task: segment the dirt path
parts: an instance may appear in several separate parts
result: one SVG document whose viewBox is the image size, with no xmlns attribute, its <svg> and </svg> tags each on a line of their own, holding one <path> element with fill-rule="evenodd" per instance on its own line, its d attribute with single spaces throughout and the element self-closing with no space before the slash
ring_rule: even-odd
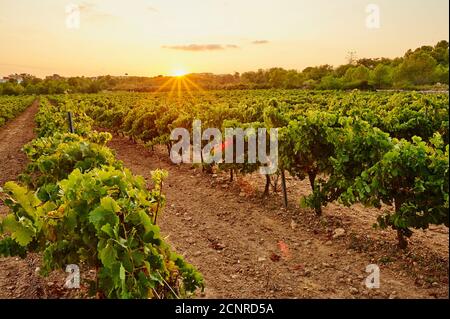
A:
<svg viewBox="0 0 450 319">
<path fill-rule="evenodd" d="M 362 221 L 339 219 L 334 216 L 316 217 L 309 212 L 294 207 L 287 210 L 281 208 L 279 196 L 273 195 L 265 200 L 257 199 L 247 181 L 228 183 L 226 175 L 208 176 L 187 165 L 177 166 L 168 162 L 166 153 L 156 151 L 152 152 L 122 137 L 115 136 L 109 146 L 116 150 L 118 158 L 135 173 L 149 178 L 151 169 L 162 168 L 170 172 L 164 189 L 168 204 L 159 222 L 163 233 L 176 251 L 182 254 L 203 273 L 207 285 L 206 292 L 199 297 L 218 298 L 435 298 L 448 298 L 448 260 L 431 252 L 424 257 L 415 251 L 399 252 L 391 235 L 381 234 L 385 241 L 371 238 L 364 227 L 357 226 Z M 367 289 L 364 284 L 366 266 L 377 262 L 381 271 L 381 289 Z M 336 228 L 347 227 L 347 233 L 333 237 Z"/>
<path fill-rule="evenodd" d="M 25 166 L 27 161 L 26 155 L 21 150 L 22 146 L 34 138 L 34 117 L 37 111 L 38 102 L 36 100 L 32 106 L 26 109 L 23 113 L 13 120 L 9 121 L 6 125 L 0 128 L 0 185 L 3 185 L 7 181 L 12 180 L 16 180 L 17 176 L 21 173 Z"/>
<path fill-rule="evenodd" d="M 34 117 L 37 111 L 38 103 L 37 101 L 20 115 L 0 129 L 0 187 L 7 181 L 16 180 L 18 175 L 23 171 L 26 165 L 27 161 L 26 155 L 21 151 L 22 146 L 30 141 L 34 138 Z M 0 298 L 10 298 L 14 297 L 31 298 L 41 295 L 42 291 L 42 285 L 39 279 L 34 275 L 34 271 L 37 265 L 38 267 L 36 255 L 30 255 L 24 260 L 17 258 L 0 258 Z M 0 215 L 5 213 L 7 209 L 0 201 Z"/>
</svg>

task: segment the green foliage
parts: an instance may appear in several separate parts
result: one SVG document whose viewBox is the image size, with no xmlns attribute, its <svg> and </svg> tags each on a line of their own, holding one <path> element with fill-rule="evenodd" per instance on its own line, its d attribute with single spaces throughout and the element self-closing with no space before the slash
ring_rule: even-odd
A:
<svg viewBox="0 0 450 319">
<path fill-rule="evenodd" d="M 34 96 L 17 97 L 5 96 L 0 96 L 0 128 L 9 120 L 14 118 L 21 113 L 28 107 L 31 105 L 35 98 Z"/>
<path fill-rule="evenodd" d="M 153 188 L 149 190 L 144 179 L 133 175 L 116 160 L 111 150 L 105 146 L 112 136 L 108 133 L 89 132 L 92 121 L 89 117 L 86 123 L 77 125 L 77 131 L 83 133 L 85 137 L 76 134 L 62 133 L 63 119 L 68 107 L 81 118 L 86 117 L 82 108 L 76 110 L 70 100 L 54 98 L 55 104 L 44 101 L 37 116 L 38 131 L 42 137 L 23 147 L 31 162 L 22 178 L 30 188 L 8 181 L 0 192 L 2 201 L 10 208 L 10 212 L 0 222 L 0 234 L 6 235 L 0 242 L 0 255 L 5 256 L 17 255 L 23 257 L 29 252 L 41 252 L 43 256 L 42 274 L 47 275 L 50 271 L 63 268 L 68 264 L 82 264 L 97 270 L 96 281 L 90 284 L 99 297 L 116 298 L 178 298 L 188 296 L 204 285 L 202 276 L 180 256 L 172 252 L 159 233 L 156 218 L 165 205 L 165 197 L 161 190 L 168 172 L 160 170 L 152 172 Z M 52 128 L 56 128 L 56 134 L 51 134 Z"/>
<path fill-rule="evenodd" d="M 300 179 L 309 178 L 312 194 L 301 199 L 301 205 L 313 208 L 320 214 L 322 207 L 337 199 L 348 205 L 358 202 L 379 207 L 383 203 L 401 208 L 404 217 L 398 219 L 398 213 L 380 216 L 379 225 L 392 226 L 408 236 L 411 228 L 446 223 L 441 207 L 448 206 L 448 185 L 436 182 L 444 191 L 440 193 L 427 178 L 446 172 L 448 165 L 443 159 L 448 141 L 448 94 L 349 92 L 324 91 L 318 92 L 272 90 L 268 91 L 215 91 L 209 95 L 194 93 L 181 99 L 166 93 L 150 94 L 114 94 L 50 96 L 51 103 L 43 103 L 39 128 L 45 133 L 51 124 L 45 121 L 46 117 L 65 124 L 64 112 L 70 107 L 81 118 L 90 113 L 98 125 L 126 135 L 135 140 L 141 140 L 148 145 L 163 144 L 170 148 L 169 134 L 173 128 L 182 127 L 192 134 L 192 121 L 200 118 L 204 129 L 210 127 L 224 128 L 259 129 L 279 128 L 279 169 L 288 171 L 293 176 Z M 67 179 L 71 170 L 78 169 L 82 175 L 105 166 L 123 169 L 104 145 L 110 136 L 104 134 L 90 133 L 83 137 L 71 134 L 61 134 L 37 140 L 24 148 L 33 164 L 23 179 L 31 187 L 38 187 L 37 196 L 42 201 L 57 201 L 60 195 L 59 180 Z M 360 73 L 356 78 L 365 80 L 369 68 L 369 82 L 378 79 L 371 75 L 379 71 L 378 85 L 382 85 L 386 75 L 390 79 L 392 69 L 384 67 L 383 61 L 358 61 Z M 410 200 L 398 205 L 400 199 L 391 198 L 393 194 L 401 194 L 403 189 L 417 189 L 416 180 L 422 180 L 424 198 L 434 199 L 427 214 L 423 213 L 425 204 Z M 247 174 L 255 172 L 261 163 L 248 163 L 248 145 L 244 144 L 244 163 L 229 163 L 203 164 L 208 171 L 215 165 L 220 169 Z M 419 149 L 425 147 L 428 160 L 441 169 L 433 172 L 429 163 L 423 163 L 420 169 L 406 169 L 414 161 L 405 157 L 408 143 Z M 395 165 L 403 167 L 401 185 L 395 180 L 389 188 L 383 189 L 383 183 L 390 181 L 389 171 L 395 171 L 392 162 L 389 167 L 385 157 L 398 149 L 406 151 Z M 155 210 L 164 205 L 161 173 L 155 173 L 150 195 L 156 202 Z M 78 129 L 87 132 L 93 122 L 89 119 Z M 148 216 L 155 225 L 157 213 Z M 222 146 L 224 150 L 231 141 L 225 140 Z M 94 214 L 92 222 L 97 222 L 98 216 Z M 67 167 L 59 172 L 57 167 Z M 320 70 L 307 70 L 313 73 Z M 420 136 L 422 145 L 417 142 Z M 419 196 L 415 191 L 409 193 Z"/>
<path fill-rule="evenodd" d="M 158 227 L 151 220 L 163 207 L 162 199 L 148 192 L 145 182 L 142 178 L 133 176 L 128 170 L 119 170 L 107 166 L 84 173 L 76 169 L 65 179 L 58 182 L 60 196 L 53 201 L 40 202 L 34 193 L 13 183 L 7 183 L 4 190 L 13 213 L 6 216 L 2 221 L 3 232 L 11 234 L 12 239 L 30 251 L 43 252 L 44 259 L 43 272 L 47 273 L 51 270 L 61 268 L 67 264 L 85 263 L 89 266 L 98 268 L 98 290 L 107 298 L 131 298 L 154 297 L 174 298 L 194 290 L 203 285 L 202 277 L 197 273 L 178 256 L 173 254 L 160 236 Z M 165 174 L 160 172 L 154 174 L 159 181 Z M 29 247 L 32 240 L 37 244 L 33 247 Z"/>
<path fill-rule="evenodd" d="M 304 199 L 303 203 L 314 208 L 319 215 L 323 202 L 319 197 L 320 189 L 316 179 L 319 173 L 323 174 L 329 172 L 331 165 L 329 158 L 334 152 L 334 145 L 327 140 L 328 130 L 339 126 L 337 115 L 321 112 L 310 111 L 307 114 L 289 122 L 289 124 L 280 130 L 279 145 L 280 161 L 281 169 L 286 169 L 292 175 L 302 180 L 308 177 L 313 194 L 308 199 Z"/>
<path fill-rule="evenodd" d="M 387 65 L 382 64 L 378 64 L 370 74 L 370 80 L 369 82 L 377 88 L 388 88 L 392 86 L 392 75 L 393 71 L 391 67 Z"/>
<path fill-rule="evenodd" d="M 406 230 L 410 227 L 426 229 L 431 224 L 443 224 L 448 226 L 449 222 L 448 209 L 448 199 L 449 179 L 448 144 L 444 145 L 441 137 L 437 132 L 428 145 L 418 137 L 414 137 L 412 142 L 404 140 L 394 140 L 392 149 L 384 154 L 381 160 L 363 172 L 355 181 L 354 185 L 343 195 L 343 199 L 352 202 L 362 202 L 371 206 L 380 207 L 382 203 L 395 206 L 395 212 L 389 212 L 379 218 L 377 223 L 383 228 L 390 226 L 396 229 Z"/>
<path fill-rule="evenodd" d="M 49 136 L 56 133 L 63 133 L 69 131 L 68 120 L 67 121 L 68 112 L 72 112 L 74 124 L 74 133 L 84 136 L 89 134 L 91 131 L 91 126 L 93 121 L 90 117 L 86 115 L 84 108 L 80 105 L 75 106 L 72 101 L 63 96 L 54 96 L 52 102 L 45 98 L 41 98 L 39 111 L 35 119 L 38 127 L 37 129 L 38 137 Z"/>
<path fill-rule="evenodd" d="M 401 193 L 394 182 L 390 190 L 384 189 L 380 180 L 388 177 L 388 168 L 377 175 L 368 174 L 384 163 L 385 156 L 397 148 L 397 138 L 413 144 L 419 135 L 432 153 L 446 152 L 438 150 L 448 144 L 448 94 L 431 95 L 414 93 L 378 93 L 298 92 L 276 90 L 268 92 L 248 91 L 215 92 L 213 104 L 199 94 L 188 101 L 175 100 L 177 115 L 160 105 L 168 98 L 165 94 L 146 96 L 137 101 L 135 96 L 121 95 L 78 96 L 73 98 L 88 102 L 88 109 L 94 105 L 97 113 L 102 114 L 102 105 L 106 105 L 111 114 L 125 114 L 125 122 L 113 119 L 111 123 L 105 122 L 101 123 L 118 131 L 124 131 L 133 138 L 142 138 L 142 132 L 150 130 L 154 143 L 167 143 L 167 128 L 183 127 L 192 132 L 192 120 L 201 119 L 204 127 L 232 128 L 279 128 L 279 168 L 288 171 L 293 176 L 300 179 L 309 178 L 312 194 L 301 199 L 301 205 L 314 208 L 319 215 L 323 206 L 338 199 L 348 205 L 359 202 L 380 207 L 379 203 L 396 204 L 392 198 L 384 199 L 383 190 L 392 194 Z M 446 222 L 440 207 L 445 206 L 447 195 L 433 190 L 432 183 L 424 183 L 425 191 L 434 193 L 433 208 L 425 216 L 420 212 L 424 208 L 415 202 L 408 201 L 408 216 L 416 214 L 414 218 L 393 219 L 395 215 L 382 215 L 379 219 L 379 225 L 392 225 L 407 235 L 411 234 L 410 229 L 418 226 L 426 228 L 431 223 L 441 224 Z M 256 171 L 260 163 L 218 163 L 219 169 L 231 169 L 242 174 L 248 174 Z M 403 181 L 402 187 L 414 189 L 416 180 L 436 175 L 438 173 L 417 169 L 401 175 L 412 177 Z M 374 67 L 379 76 L 368 80 L 378 79 L 378 85 L 384 85 L 384 81 L 390 81 L 391 70 L 380 64 Z M 367 200 L 358 192 L 378 190 Z M 366 184 L 360 185 L 361 176 L 367 177 Z M 164 117 L 163 125 L 156 124 L 160 116 Z M 448 167 L 448 163 L 440 161 L 440 168 Z M 442 143 L 436 143 L 437 133 L 441 136 Z M 248 157 L 248 148 L 244 148 L 244 159 Z M 367 75 L 366 69 L 361 67 L 361 74 Z M 228 145 L 224 140 L 223 147 Z"/>
<path fill-rule="evenodd" d="M 265 89 L 276 88 L 291 89 L 295 88 L 328 90 L 333 89 L 356 89 L 367 90 L 375 88 L 381 88 L 412 89 L 433 86 L 439 87 L 438 83 L 448 84 L 449 54 L 449 43 L 445 40 L 441 40 L 434 46 L 423 46 L 413 50 L 408 50 L 404 56 L 391 59 L 387 58 L 364 58 L 350 61 L 346 64 L 334 67 L 328 64 L 308 67 L 301 71 L 291 69 L 287 70 L 279 67 L 242 73 L 226 74 L 189 74 L 184 77 L 188 85 L 193 83 L 206 90 L 227 89 Z M 180 90 L 187 91 L 185 85 L 170 76 L 141 77 L 133 76 L 99 76 L 94 78 L 82 77 L 71 77 L 67 78 L 55 75 L 40 79 L 28 74 L 21 74 L 12 77 L 7 83 L 0 83 L 0 95 L 42 94 L 95 93 L 107 91 L 154 92 Z M 19 84 L 15 79 L 19 76 L 23 81 Z"/>
<path fill-rule="evenodd" d="M 415 52 L 405 58 L 403 62 L 396 71 L 395 80 L 397 82 L 401 85 L 421 85 L 433 82 L 433 78 L 435 70 L 437 64 L 435 59 L 430 55 L 424 52 Z"/>
<path fill-rule="evenodd" d="M 108 133 L 94 133 L 87 139 L 83 138 L 79 135 L 66 133 L 64 134 L 56 133 L 54 136 L 37 139 L 24 146 L 24 150 L 31 162 L 28 166 L 24 174 L 21 175 L 21 180 L 27 183 L 29 186 L 37 189 L 47 184 L 54 184 L 58 181 L 66 178 L 74 169 L 78 169 L 84 172 L 105 165 L 111 165 L 117 168 L 122 167 L 121 163 L 116 161 L 112 151 L 104 145 L 112 136 Z M 97 141 L 101 141 L 103 145 L 92 142 L 92 140 Z"/>
</svg>

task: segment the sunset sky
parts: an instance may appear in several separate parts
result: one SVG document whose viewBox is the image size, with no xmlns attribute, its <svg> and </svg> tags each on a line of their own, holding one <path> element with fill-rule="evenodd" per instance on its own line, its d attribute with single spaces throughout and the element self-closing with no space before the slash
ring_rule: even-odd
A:
<svg viewBox="0 0 450 319">
<path fill-rule="evenodd" d="M 301 70 L 307 66 L 326 64 L 339 65 L 345 62 L 347 52 L 355 50 L 357 57 L 390 57 L 401 56 L 407 49 L 425 45 L 433 45 L 440 40 L 448 40 L 449 0 L 186 0 L 87 0 L 83 1 L 47 0 L 0 0 L 0 77 L 13 73 L 30 73 L 41 77 L 55 73 L 66 76 L 85 75 L 135 75 L 152 76 L 160 74 L 172 74 L 176 71 L 226 73 L 241 72 L 276 66 Z M 372 2 L 380 7 L 380 29 L 366 28 L 366 6 Z M 66 7 L 70 3 L 80 7 L 80 29 L 71 29 L 66 26 Z"/>
</svg>

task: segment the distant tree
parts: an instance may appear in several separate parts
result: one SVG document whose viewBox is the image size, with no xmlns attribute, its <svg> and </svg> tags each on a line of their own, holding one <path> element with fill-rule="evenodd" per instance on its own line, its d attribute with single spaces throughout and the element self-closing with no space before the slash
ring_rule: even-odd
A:
<svg viewBox="0 0 450 319">
<path fill-rule="evenodd" d="M 378 59 L 364 58 L 356 61 L 356 65 L 359 66 L 364 66 L 369 69 L 374 69 L 380 62 L 380 60 Z"/>
<path fill-rule="evenodd" d="M 416 85 L 421 85 L 428 84 L 432 83 L 435 73 L 435 68 L 437 64 L 436 60 L 429 54 L 424 52 L 419 51 L 411 54 L 407 54 L 404 60 L 398 67 L 397 71 L 395 75 L 395 82 L 400 86 L 409 84 Z"/>
<path fill-rule="evenodd" d="M 19 75 L 22 79 L 22 83 L 20 84 L 24 87 L 25 87 L 31 84 L 36 84 L 42 81 L 42 80 L 30 74 L 23 73 Z"/>
<path fill-rule="evenodd" d="M 297 88 L 301 87 L 304 81 L 303 75 L 295 70 L 290 70 L 286 73 L 285 86 L 287 88 Z"/>
<path fill-rule="evenodd" d="M 390 63 L 391 68 L 392 67 L 396 67 L 400 65 L 402 62 L 403 64 L 404 58 L 402 57 L 398 57 L 393 59 L 392 59 Z"/>
<path fill-rule="evenodd" d="M 391 86 L 392 84 L 392 73 L 393 71 L 391 67 L 387 65 L 379 64 L 375 67 L 375 69 L 370 72 L 370 76 L 369 83 L 370 84 L 377 88 L 386 88 Z"/>
<path fill-rule="evenodd" d="M 252 71 L 248 71 L 250 72 L 244 72 L 241 77 L 242 81 L 248 83 L 255 83 L 256 79 L 256 73 Z"/>
<path fill-rule="evenodd" d="M 435 70 L 434 75 L 434 80 L 442 84 L 449 84 L 449 66 L 439 65 L 438 65 Z"/>
<path fill-rule="evenodd" d="M 333 75 L 328 75 L 322 78 L 320 83 L 318 86 L 319 89 L 332 90 L 338 90 L 343 88 L 343 84 L 341 79 L 336 77 Z"/>
<path fill-rule="evenodd" d="M 337 77 L 343 77 L 347 71 L 349 69 L 353 67 L 353 65 L 351 64 L 343 64 L 345 65 L 341 65 L 336 68 L 335 67 L 334 73 L 336 76 Z"/>
<path fill-rule="evenodd" d="M 431 56 L 436 60 L 438 64 L 448 66 L 449 64 L 449 45 L 448 41 L 443 40 L 443 41 L 438 42 L 431 53 Z"/>
<path fill-rule="evenodd" d="M 370 70 L 366 67 L 362 65 L 359 66 L 350 68 L 349 68 L 346 73 L 344 77 L 345 81 L 350 83 L 353 82 L 361 82 L 365 81 L 368 82 L 370 74 Z"/>
<path fill-rule="evenodd" d="M 309 67 L 305 68 L 302 72 L 305 78 L 305 79 L 320 80 L 321 78 L 330 74 L 333 72 L 333 68 L 331 65 L 325 64 L 327 65 L 323 65 L 316 67 Z"/>
<path fill-rule="evenodd" d="M 280 88 L 284 87 L 287 77 L 287 71 L 281 68 L 273 68 L 268 71 L 268 84 L 272 87 L 276 88 Z"/>
<path fill-rule="evenodd" d="M 16 82 L 8 82 L 10 81 L 7 82 L 2 84 L 2 94 L 7 95 L 19 95 L 23 93 L 24 91 L 24 87 Z"/>
</svg>

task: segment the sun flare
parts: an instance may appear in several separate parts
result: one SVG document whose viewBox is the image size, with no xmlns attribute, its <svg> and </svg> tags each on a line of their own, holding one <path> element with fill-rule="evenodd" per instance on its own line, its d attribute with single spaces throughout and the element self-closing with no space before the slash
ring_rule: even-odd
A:
<svg viewBox="0 0 450 319">
<path fill-rule="evenodd" d="M 176 98 L 181 98 L 186 95 L 183 94 L 186 93 L 191 97 L 193 97 L 193 92 L 196 91 L 200 92 L 205 93 L 204 89 L 196 83 L 195 79 L 187 75 L 196 75 L 186 71 L 186 69 L 178 68 L 172 71 L 166 81 L 158 88 L 156 92 L 160 92 L 165 91 L 169 92 L 168 95 L 169 98 L 178 97 Z"/>
<path fill-rule="evenodd" d="M 173 76 L 178 77 L 182 77 L 188 74 L 188 72 L 182 69 L 177 69 L 179 70 L 174 70 L 172 73 Z"/>
</svg>

